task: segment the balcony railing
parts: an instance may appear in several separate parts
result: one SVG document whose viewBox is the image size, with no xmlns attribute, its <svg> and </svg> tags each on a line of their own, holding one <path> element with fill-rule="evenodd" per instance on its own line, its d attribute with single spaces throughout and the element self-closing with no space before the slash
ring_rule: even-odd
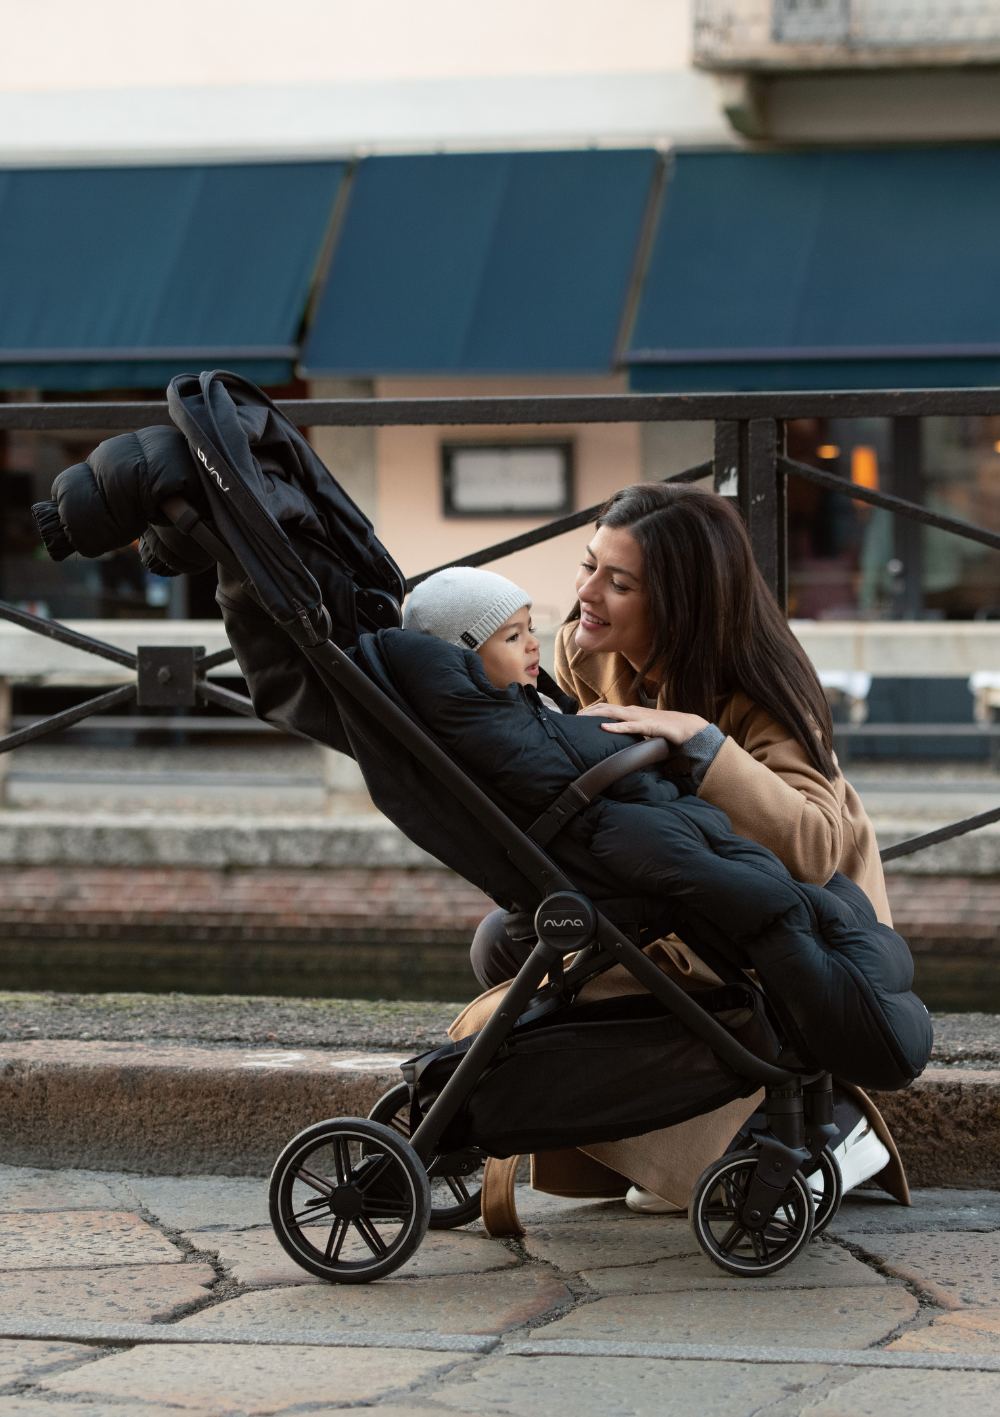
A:
<svg viewBox="0 0 1000 1417">
<path fill-rule="evenodd" d="M 763 70 L 834 68 L 941 66 L 1000 63 L 1000 0 L 694 0 L 694 56 L 696 64 L 713 69 L 749 68 Z"/>
</svg>

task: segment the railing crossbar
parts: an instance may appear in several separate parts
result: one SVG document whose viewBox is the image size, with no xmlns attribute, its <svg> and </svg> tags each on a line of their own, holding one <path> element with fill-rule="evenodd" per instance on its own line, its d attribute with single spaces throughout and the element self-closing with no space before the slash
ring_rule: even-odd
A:
<svg viewBox="0 0 1000 1417">
<path fill-rule="evenodd" d="M 811 482 L 854 500 L 858 500 L 977 542 L 993 549 L 1000 549 L 1000 534 L 958 518 L 938 513 L 899 497 L 863 487 L 837 475 L 785 458 L 778 458 L 779 470 Z"/>
<path fill-rule="evenodd" d="M 5 753 L 52 733 L 71 726 L 82 719 L 136 699 L 138 685 L 131 683 L 117 688 L 59 713 L 38 721 L 30 726 L 12 733 L 0 739 L 0 753 Z"/>
<path fill-rule="evenodd" d="M 58 621 L 51 620 L 23 611 L 7 602 L 0 601 L 0 617 L 47 638 L 58 641 L 131 669 L 137 669 L 137 655 L 72 629 Z"/>
<path fill-rule="evenodd" d="M 823 418 L 962 416 L 992 416 L 1000 406 L 1000 390 L 993 388 L 940 389 L 659 394 L 524 395 L 426 398 L 314 399 L 278 401 L 277 408 L 300 427 L 449 426 L 651 422 Z M 122 431 L 170 421 L 166 402 L 0 404 L 0 428 L 24 431 Z"/>
<path fill-rule="evenodd" d="M 408 591 L 438 571 L 456 566 L 476 567 L 547 541 L 592 522 L 603 508 L 603 502 L 555 520 L 531 531 L 481 549 L 471 554 L 417 574 L 405 582 Z M 666 477 L 662 481 L 669 483 L 689 483 L 713 476 L 713 463 L 707 461 L 683 472 Z"/>
<path fill-rule="evenodd" d="M 898 843 L 881 851 L 880 856 L 883 864 L 984 827 L 1000 820 L 1000 807 L 996 807 L 933 831 Z"/>
</svg>

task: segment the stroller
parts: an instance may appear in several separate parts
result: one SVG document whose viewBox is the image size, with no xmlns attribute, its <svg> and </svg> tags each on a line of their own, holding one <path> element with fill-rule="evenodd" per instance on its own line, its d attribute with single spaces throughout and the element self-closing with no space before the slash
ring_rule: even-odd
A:
<svg viewBox="0 0 1000 1417">
<path fill-rule="evenodd" d="M 688 1212 L 698 1244 L 714 1263 L 733 1275 L 765 1276 L 787 1264 L 835 1217 L 841 1198 L 830 1060 L 840 1063 L 849 1030 L 857 1083 L 903 1087 L 924 1067 L 932 1042 L 925 1008 L 909 991 L 913 970 L 905 944 L 859 905 L 839 907 L 830 892 L 803 886 L 811 920 L 832 927 L 844 987 L 861 991 L 849 1024 L 822 999 L 812 1017 L 835 1015 L 831 1046 L 768 981 L 795 976 L 787 952 L 753 957 L 677 898 L 620 894 L 613 872 L 594 865 L 579 827 L 591 805 L 653 791 L 668 744 L 602 736 L 601 755 L 520 824 L 502 805 L 504 795 L 476 760 L 463 762 L 454 742 L 441 741 L 413 706 L 414 687 L 435 677 L 465 692 L 476 656 L 397 629 L 404 579 L 363 515 L 337 485 L 302 437 L 258 389 L 232 374 L 175 378 L 167 393 L 174 426 L 115 437 L 56 480 L 53 502 L 34 509 L 45 542 L 57 560 L 75 548 L 92 555 L 140 535 L 145 564 L 167 575 L 219 564 L 219 603 L 258 715 L 354 755 L 376 804 L 412 839 L 504 905 L 534 944 L 492 1016 L 475 1035 L 412 1060 L 368 1117 L 321 1120 L 291 1139 L 275 1163 L 269 1193 L 271 1220 L 281 1245 L 302 1268 L 330 1282 L 363 1283 L 391 1274 L 417 1250 L 428 1229 L 459 1226 L 480 1215 L 480 1175 L 487 1158 L 627 1138 L 705 1113 L 764 1087 L 765 1100 L 739 1146 L 708 1166 L 694 1188 Z M 642 946 L 677 928 L 724 982 L 689 994 L 656 967 Z M 645 993 L 585 1003 L 582 987 L 616 964 L 625 968 Z M 747 852 L 760 854 L 765 884 L 784 871 L 774 857 L 730 835 L 737 897 Z M 858 980 L 874 942 L 891 957 L 890 977 Z M 552 732 L 522 689 L 525 731 L 543 741 Z"/>
</svg>

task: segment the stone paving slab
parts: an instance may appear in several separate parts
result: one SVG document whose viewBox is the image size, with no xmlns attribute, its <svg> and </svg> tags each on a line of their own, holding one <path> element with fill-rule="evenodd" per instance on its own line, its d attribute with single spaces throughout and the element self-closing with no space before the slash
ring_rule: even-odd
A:
<svg viewBox="0 0 1000 1417">
<path fill-rule="evenodd" d="M 908 1234 L 879 1236 L 846 1234 L 842 1238 L 857 1245 L 891 1273 L 918 1287 L 945 1309 L 954 1309 L 968 1305 L 1000 1305 L 1000 1233 L 985 1234 L 975 1233 L 916 1232 Z"/>
<path fill-rule="evenodd" d="M 604 1295 L 683 1291 L 688 1292 L 746 1288 L 747 1278 L 726 1274 L 700 1253 L 689 1255 L 683 1254 L 644 1265 L 582 1270 L 581 1276 L 594 1291 Z M 847 1286 L 885 1286 L 886 1279 L 846 1251 L 817 1239 L 792 1263 L 766 1279 L 754 1281 L 765 1294 L 777 1289 L 841 1288 Z"/>
<path fill-rule="evenodd" d="M 221 1342 L 228 1331 L 244 1336 L 274 1327 L 336 1334 L 355 1329 L 394 1331 L 425 1330 L 448 1334 L 496 1334 L 518 1327 L 570 1302 L 570 1292 L 556 1276 L 540 1268 L 525 1267 L 492 1273 L 485 1282 L 474 1274 L 404 1278 L 394 1277 L 369 1285 L 301 1285 L 278 1290 L 258 1291 L 238 1297 L 181 1320 L 179 1327 L 191 1323 L 202 1329 L 218 1328 Z"/>
<path fill-rule="evenodd" d="M 254 1227 L 270 1226 L 268 1210 L 268 1181 L 266 1176 L 249 1178 L 232 1176 L 148 1177 L 128 1175 L 117 1179 L 116 1193 L 155 1217 L 158 1223 L 171 1230 L 184 1231 L 239 1230 Z"/>
<path fill-rule="evenodd" d="M 201 1250 L 217 1254 L 220 1264 L 237 1283 L 251 1287 L 302 1284 L 312 1278 L 282 1250 L 272 1229 L 233 1232 L 191 1232 L 185 1237 Z M 451 1275 L 488 1272 L 518 1266 L 521 1262 L 519 1257 L 496 1240 L 484 1235 L 463 1232 L 428 1231 L 416 1253 L 405 1265 L 405 1276 Z M 315 1284 L 325 1284 L 323 1280 L 315 1278 Z"/>
<path fill-rule="evenodd" d="M 59 1267 L 179 1263 L 184 1257 L 181 1251 L 138 1215 L 122 1211 L 81 1209 L 63 1213 L 38 1211 L 7 1213 L 0 1228 L 0 1271 Z"/>
<path fill-rule="evenodd" d="M 115 1417 L 129 1417 L 130 1412 L 141 1413 L 141 1417 L 178 1417 L 178 1408 L 174 1406 L 165 1406 L 153 1401 L 123 1405 L 108 1399 L 102 1399 L 100 1408 L 91 1400 L 67 1401 L 55 1393 L 48 1396 L 36 1395 L 36 1391 L 21 1395 L 0 1397 L 0 1412 L 3 1417 Z"/>
<path fill-rule="evenodd" d="M 769 1345 L 796 1347 L 862 1348 L 884 1339 L 913 1318 L 919 1308 L 916 1300 L 901 1288 L 764 1289 L 764 1281 L 749 1281 L 744 1289 L 736 1290 L 666 1292 L 601 1298 L 534 1330 L 533 1339 L 564 1338 Z"/>
<path fill-rule="evenodd" d="M 168 1320 L 175 1313 L 206 1297 L 209 1287 L 216 1281 L 216 1273 L 207 1263 L 184 1263 L 66 1269 L 40 1269 L 4 1273 L 2 1289 L 4 1313 L 18 1316 L 19 1322 L 66 1319 L 150 1323 Z"/>
<path fill-rule="evenodd" d="M 951 1371 L 946 1372 L 875 1370 L 841 1380 L 842 1374 L 836 1374 L 831 1390 L 813 1395 L 803 1394 L 790 1402 L 782 1402 L 768 1410 L 767 1417 L 911 1417 L 948 1412 L 960 1417 L 994 1417 L 1000 1409 L 1000 1374 Z"/>
<path fill-rule="evenodd" d="M 620 1201 L 614 1204 L 613 1217 L 596 1219 L 584 1227 L 577 1220 L 537 1225 L 528 1222 L 523 1244 L 528 1255 L 571 1273 L 587 1268 L 642 1265 L 668 1257 L 700 1253 L 692 1231 L 685 1217 L 669 1216 L 650 1217 L 630 1212 Z"/>
<path fill-rule="evenodd" d="M 145 1347 L 104 1358 L 82 1370 L 41 1380 L 40 1390 L 74 1396 L 86 1395 L 141 1404 L 155 1393 L 158 1400 L 183 1409 L 221 1414 L 279 1413 L 304 1404 L 322 1404 L 327 1411 L 335 1403 L 357 1403 L 374 1400 L 386 1392 L 403 1391 L 465 1360 L 406 1349 L 340 1349 L 328 1351 L 313 1347 L 274 1349 L 221 1345 Z"/>
<path fill-rule="evenodd" d="M 800 1395 L 825 1375 L 825 1368 L 770 1366 L 714 1362 L 676 1362 L 596 1357 L 534 1358 L 490 1357 L 464 1373 L 455 1373 L 437 1385 L 433 1400 L 451 1409 L 488 1416 L 543 1412 L 572 1413 L 574 1417 L 720 1417 L 749 1417 L 789 1394 Z"/>
<path fill-rule="evenodd" d="M 1000 1306 L 986 1306 L 956 1310 L 935 1318 L 929 1325 L 907 1331 L 889 1345 L 889 1349 L 902 1352 L 965 1353 L 1000 1355 Z"/>
<path fill-rule="evenodd" d="M 911 1207 L 900 1206 L 883 1192 L 876 1190 L 855 1190 L 847 1195 L 828 1229 L 829 1235 L 899 1233 L 937 1230 L 960 1231 L 986 1231 L 1000 1228 L 1000 1191 L 980 1189 L 929 1188 L 911 1188 Z"/>
<path fill-rule="evenodd" d="M 28 1381 L 45 1372 L 49 1372 L 64 1366 L 87 1360 L 93 1356 L 93 1350 L 86 1345 L 52 1341 L 0 1340 L 0 1387 Z"/>
<path fill-rule="evenodd" d="M 83 1171 L 57 1171 L 0 1166 L 0 1212 L 27 1210 L 51 1211 L 72 1208 L 90 1209 L 97 1208 L 113 1209 L 119 1201 L 114 1188 L 106 1175 Z"/>
</svg>

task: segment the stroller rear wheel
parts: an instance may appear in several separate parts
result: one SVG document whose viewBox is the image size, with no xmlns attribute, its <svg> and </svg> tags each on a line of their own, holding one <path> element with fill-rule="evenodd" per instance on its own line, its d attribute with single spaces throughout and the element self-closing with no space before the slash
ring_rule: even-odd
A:
<svg viewBox="0 0 1000 1417">
<path fill-rule="evenodd" d="M 484 1155 L 473 1147 L 435 1158 L 428 1169 L 431 1192 L 431 1211 L 429 1225 L 431 1229 L 449 1229 L 465 1224 L 479 1217 L 481 1213 L 481 1192 Z M 405 1082 L 393 1087 L 378 1100 L 369 1114 L 370 1119 L 385 1124 L 408 1140 L 410 1136 L 410 1090 Z"/>
<path fill-rule="evenodd" d="M 751 1150 L 726 1154 L 704 1171 L 695 1186 L 689 1210 L 693 1231 L 702 1250 L 721 1268 L 734 1275 L 761 1276 L 773 1273 L 787 1264 L 798 1254 L 813 1233 L 814 1213 L 812 1193 L 800 1171 L 794 1173 L 773 1215 L 761 1227 L 755 1228 L 744 1223 L 740 1216 L 759 1162 L 758 1152 Z"/>
<path fill-rule="evenodd" d="M 280 1244 L 300 1266 L 324 1280 L 341 1283 L 362 1283 L 377 1279 L 397 1269 L 415 1252 L 427 1231 L 431 1206 L 430 1189 L 425 1168 L 407 1141 L 390 1128 L 367 1119 L 348 1118 L 323 1121 L 303 1131 L 289 1142 L 274 1165 L 269 1188 L 269 1205 L 272 1224 Z"/>
</svg>

